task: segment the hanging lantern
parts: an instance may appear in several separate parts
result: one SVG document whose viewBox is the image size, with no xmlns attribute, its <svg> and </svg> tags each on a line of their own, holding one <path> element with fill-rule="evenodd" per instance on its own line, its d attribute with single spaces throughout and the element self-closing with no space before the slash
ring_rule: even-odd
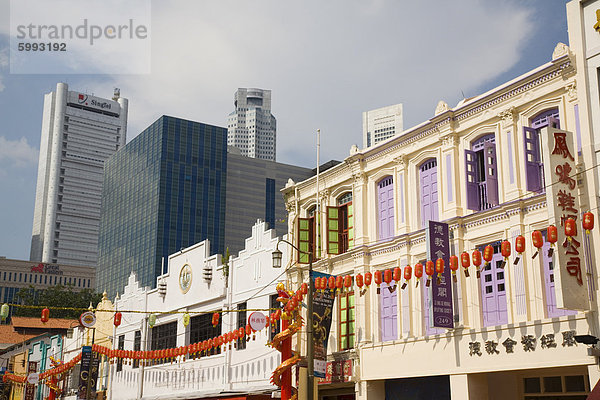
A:
<svg viewBox="0 0 600 400">
<path fill-rule="evenodd" d="M 590 212 L 587 212 L 583 214 L 582 225 L 585 230 L 586 234 L 589 235 L 594 226 L 594 214 Z"/>
<path fill-rule="evenodd" d="M 548 251 L 548 257 L 552 257 L 554 249 L 554 244 L 557 242 L 558 238 L 558 229 L 553 225 L 549 225 L 547 229 L 547 239 L 550 244 L 550 247 Z"/>
<path fill-rule="evenodd" d="M 416 283 L 415 287 L 418 287 L 420 281 L 423 275 L 423 265 L 420 263 L 416 263 L 414 269 L 414 275 L 416 279 Z"/>
<path fill-rule="evenodd" d="M 469 273 L 468 269 L 470 265 L 470 258 L 469 253 L 465 251 L 461 255 L 461 264 L 464 269 L 465 276 L 468 277 L 469 277 Z"/>
<path fill-rule="evenodd" d="M 402 278 L 402 269 L 399 267 L 395 267 L 393 271 L 393 279 L 397 285 L 399 284 Z"/>
<path fill-rule="evenodd" d="M 386 269 L 385 271 L 384 269 L 384 282 L 389 286 L 392 280 L 392 272 L 390 269 Z"/>
<path fill-rule="evenodd" d="M 155 324 L 156 322 L 156 315 L 154 314 L 150 314 L 148 318 L 148 324 L 151 329 Z"/>
<path fill-rule="evenodd" d="M 359 273 L 356 277 L 355 279 L 356 281 L 356 285 L 358 286 L 359 290 L 361 290 L 363 286 L 364 282 L 363 281 L 363 275 Z"/>
<path fill-rule="evenodd" d="M 459 266 L 458 263 L 458 257 L 455 255 L 451 255 L 449 261 L 449 267 L 451 271 L 453 282 L 457 282 L 456 270 L 457 271 Z"/>
<path fill-rule="evenodd" d="M 487 266 L 491 261 L 493 257 L 494 251 L 494 250 L 493 246 L 489 245 L 486 245 L 483 252 L 483 258 L 485 262 L 485 266 Z"/>
<path fill-rule="evenodd" d="M 303 295 L 307 295 L 308 293 L 308 285 L 307 283 L 303 283 L 301 286 L 300 290 Z"/>
<path fill-rule="evenodd" d="M 504 259 L 503 260 L 501 264 L 501 268 L 504 268 L 511 254 L 511 245 L 510 241 L 506 240 L 501 243 L 501 253 Z"/>
<path fill-rule="evenodd" d="M 183 314 L 182 322 L 183 322 L 184 327 L 187 327 L 189 325 L 190 321 L 190 316 L 188 312 L 187 312 Z"/>
<path fill-rule="evenodd" d="M 431 282 L 432 277 L 434 274 L 435 270 L 435 266 L 433 261 L 427 259 L 425 267 L 425 271 L 428 277 L 427 276 L 426 286 L 429 287 Z"/>
<path fill-rule="evenodd" d="M 245 332 L 247 337 L 251 336 L 252 332 L 252 328 L 251 328 L 250 324 L 247 324 L 245 328 Z"/>
<path fill-rule="evenodd" d="M 41 322 L 44 323 L 48 322 L 49 318 L 49 312 L 50 312 L 48 308 L 44 308 L 41 313 Z"/>
<path fill-rule="evenodd" d="M 374 275 L 374 279 L 377 286 L 378 288 L 382 282 L 382 272 L 380 271 L 376 271 Z"/>
<path fill-rule="evenodd" d="M 513 265 L 517 265 L 519 263 L 521 255 L 525 250 L 525 240 L 524 236 L 520 235 L 515 238 L 515 249 L 518 254 L 513 263 Z"/>
<path fill-rule="evenodd" d="M 532 259 L 535 259 L 543 245 L 544 242 L 542 234 L 539 230 L 534 230 L 532 233 L 532 242 L 534 246 L 535 246 L 537 250 L 535 252 L 532 257 Z"/>
<path fill-rule="evenodd" d="M 480 251 L 475 249 L 472 253 L 473 266 L 474 264 L 476 268 L 476 273 L 478 280 L 480 277 L 480 268 L 482 261 L 482 255 Z"/>
<path fill-rule="evenodd" d="M 0 318 L 2 321 L 6 320 L 9 314 L 9 308 L 8 304 L 4 303 L 0 308 Z"/>
<path fill-rule="evenodd" d="M 122 313 L 117 311 L 114 315 L 113 322 L 115 327 L 119 327 L 121 323 L 122 317 Z"/>
<path fill-rule="evenodd" d="M 338 292 L 342 291 L 343 287 L 343 277 L 341 276 L 337 276 L 336 279 L 336 287 Z"/>
<path fill-rule="evenodd" d="M 213 327 L 216 327 L 219 323 L 220 314 L 218 312 L 214 312 L 212 316 L 212 323 Z"/>
<path fill-rule="evenodd" d="M 577 236 L 577 227 L 575 219 L 569 218 L 567 218 L 564 224 L 565 234 L 567 236 L 567 240 L 571 241 L 573 236 Z"/>
<path fill-rule="evenodd" d="M 408 265 L 404 267 L 404 277 L 405 281 L 402 286 L 402 287 L 400 288 L 405 289 L 411 278 L 412 274 L 412 267 L 409 265 Z"/>
<path fill-rule="evenodd" d="M 328 287 L 331 291 L 335 290 L 336 282 L 336 280 L 334 276 L 330 276 L 328 282 Z"/>
<path fill-rule="evenodd" d="M 366 272 L 364 277 L 365 279 L 365 286 L 368 287 L 371 285 L 372 279 L 372 274 L 370 272 Z"/>
<path fill-rule="evenodd" d="M 439 285 L 441 282 L 442 274 L 444 273 L 445 265 L 444 261 L 442 258 L 438 258 L 436 261 L 435 266 L 437 274 L 437 284 Z"/>
<path fill-rule="evenodd" d="M 240 327 L 239 329 L 238 327 L 238 338 L 241 339 L 245 339 L 245 329 L 244 327 Z"/>
<path fill-rule="evenodd" d="M 349 291 L 352 286 L 352 276 L 350 275 L 346 275 L 344 278 L 344 287 Z"/>
</svg>

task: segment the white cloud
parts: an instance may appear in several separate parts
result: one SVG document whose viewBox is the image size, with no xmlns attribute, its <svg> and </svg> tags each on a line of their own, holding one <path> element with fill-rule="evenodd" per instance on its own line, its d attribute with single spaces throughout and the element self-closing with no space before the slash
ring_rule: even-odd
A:
<svg viewBox="0 0 600 400">
<path fill-rule="evenodd" d="M 10 166 L 19 167 L 29 167 L 37 165 L 38 159 L 38 150 L 35 148 L 30 146 L 26 138 L 22 137 L 17 140 L 10 140 L 0 135 L 0 168 L 4 170 Z"/>
<path fill-rule="evenodd" d="M 4 49 L 0 49 L 0 69 L 4 69 L 8 67 L 9 60 L 8 53 L 8 48 L 2 48 Z M 5 88 L 5 86 L 3 82 L 4 78 L 4 77 L 1 73 L 0 76 L 0 92 L 2 92 Z"/>
</svg>

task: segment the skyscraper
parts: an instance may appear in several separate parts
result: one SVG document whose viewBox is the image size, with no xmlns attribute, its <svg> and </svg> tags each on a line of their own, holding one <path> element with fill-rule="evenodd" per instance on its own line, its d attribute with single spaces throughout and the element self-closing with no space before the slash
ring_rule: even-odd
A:
<svg viewBox="0 0 600 400">
<path fill-rule="evenodd" d="M 113 100 L 68 90 L 68 84 L 58 82 L 56 90 L 45 95 L 32 235 L 30 260 L 73 265 L 95 266 L 97 262 L 97 247 L 104 162 L 126 143 L 128 100 L 120 97 L 119 89 L 115 89 Z"/>
<path fill-rule="evenodd" d="M 132 270 L 136 272 L 142 286 L 156 287 L 155 277 L 166 271 L 168 256 L 176 251 L 206 239 L 210 239 L 211 253 L 223 251 L 224 241 L 226 161 L 227 153 L 226 137 L 227 131 L 223 128 L 163 115 L 107 161 L 105 171 L 99 241 L 99 259 L 97 271 L 97 289 L 112 296 L 123 289 Z"/>
<path fill-rule="evenodd" d="M 99 241 L 99 261 L 97 271 L 97 289 L 101 292 L 106 290 L 110 297 L 122 291 L 132 270 L 136 272 L 142 286 L 156 287 L 156 277 L 168 270 L 168 255 L 206 239 L 210 240 L 210 254 L 223 253 L 227 247 L 233 255 L 244 248 L 245 241 L 258 218 L 283 232 L 287 230 L 285 205 L 279 191 L 290 177 L 298 182 L 313 175 L 310 169 L 240 156 L 235 148 L 226 146 L 227 129 L 163 115 L 106 162 Z"/>
<path fill-rule="evenodd" d="M 402 104 L 397 104 L 363 112 L 363 148 L 370 147 L 380 142 L 388 139 L 402 132 L 403 128 L 403 111 Z"/>
<path fill-rule="evenodd" d="M 234 104 L 236 109 L 228 116 L 228 137 L 227 141 L 228 145 L 233 146 L 239 149 L 242 155 L 249 157 L 263 159 L 272 161 L 276 161 L 276 119 L 271 113 L 271 91 L 267 90 L 252 88 L 239 88 L 235 94 Z"/>
</svg>

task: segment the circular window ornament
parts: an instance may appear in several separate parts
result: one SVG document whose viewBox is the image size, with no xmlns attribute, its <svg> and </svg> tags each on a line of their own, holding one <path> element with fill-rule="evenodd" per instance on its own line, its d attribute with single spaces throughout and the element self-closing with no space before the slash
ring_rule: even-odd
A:
<svg viewBox="0 0 600 400">
<path fill-rule="evenodd" d="M 179 285 L 181 290 L 184 294 L 188 292 L 191 286 L 192 278 L 192 270 L 190 265 L 188 264 L 184 264 L 180 271 L 179 278 Z"/>
</svg>

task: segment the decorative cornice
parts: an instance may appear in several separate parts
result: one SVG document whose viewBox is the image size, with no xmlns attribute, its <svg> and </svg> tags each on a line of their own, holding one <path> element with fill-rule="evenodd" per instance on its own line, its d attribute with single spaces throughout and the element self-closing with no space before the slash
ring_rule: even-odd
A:
<svg viewBox="0 0 600 400">
<path fill-rule="evenodd" d="M 442 147 L 447 148 L 454 147 L 458 146 L 459 142 L 458 136 L 456 133 L 452 132 L 451 133 L 444 135 L 439 139 L 442 143 Z"/>
</svg>

